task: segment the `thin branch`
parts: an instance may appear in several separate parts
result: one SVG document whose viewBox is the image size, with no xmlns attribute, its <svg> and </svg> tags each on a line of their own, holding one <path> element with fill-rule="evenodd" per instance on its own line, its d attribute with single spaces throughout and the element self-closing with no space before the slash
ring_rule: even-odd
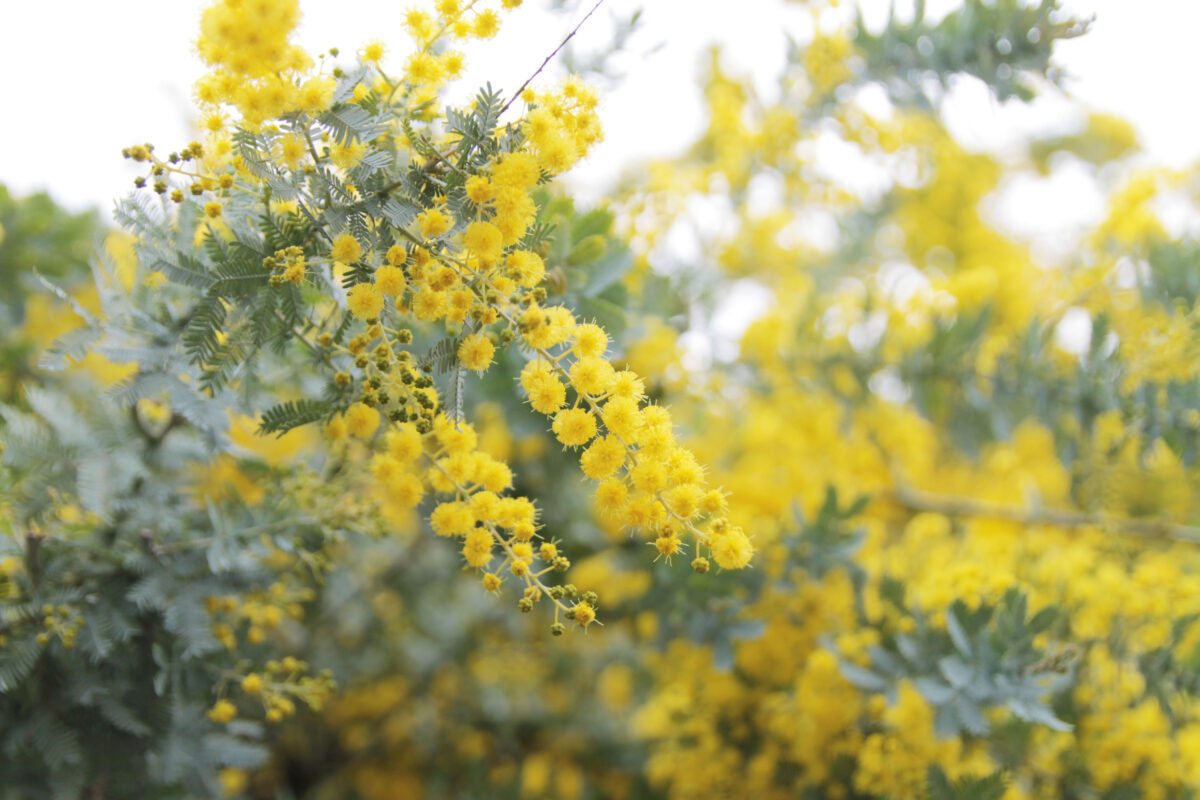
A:
<svg viewBox="0 0 1200 800">
<path fill-rule="evenodd" d="M 565 603 L 551 594 L 550 588 L 539 579 L 543 571 L 538 573 L 528 572 L 522 576 L 527 587 L 536 586 L 543 594 L 551 600 L 556 609 L 555 614 L 555 622 L 558 618 L 558 610 L 565 612 L 569 610 Z M 503 536 L 492 521 L 485 521 L 486 528 L 492 533 L 494 538 L 502 547 L 506 554 L 506 559 L 501 565 L 501 570 L 506 563 L 519 561 L 512 547 L 511 541 Z M 471 493 L 454 479 L 443 465 L 433 456 L 423 450 L 422 454 L 432 467 L 436 467 L 455 488 L 459 496 L 470 497 Z"/>
<path fill-rule="evenodd" d="M 1044 524 L 1069 528 L 1092 527 L 1147 538 L 1160 538 L 1200 544 L 1200 528 L 1173 523 L 1164 520 L 1132 519 L 1104 514 L 1053 508 L 1032 508 L 996 503 L 969 498 L 942 495 L 904 487 L 892 490 L 891 497 L 899 505 L 914 511 L 924 511 L 954 516 L 977 517 L 1005 520 L 1025 524 Z"/>
<path fill-rule="evenodd" d="M 41 575 L 41 546 L 45 537 L 32 531 L 27 531 L 25 538 L 26 551 L 25 556 L 26 567 L 30 580 L 30 586 L 35 594 L 39 587 Z"/>
<path fill-rule="evenodd" d="M 318 359 L 322 361 L 329 367 L 336 370 L 336 366 L 332 361 L 327 350 L 308 339 L 304 332 L 294 326 L 291 326 L 277 309 L 274 312 L 275 318 L 313 354 Z M 310 320 L 306 320 L 310 327 L 315 327 Z"/>
<path fill-rule="evenodd" d="M 499 111 L 497 119 L 501 116 L 522 93 L 532 81 L 566 45 L 602 4 L 605 0 L 598 0 L 592 8 L 558 46 L 542 63 L 538 68 L 516 91 Z"/>
<path fill-rule="evenodd" d="M 176 428 L 187 424 L 187 419 L 178 413 L 174 413 L 162 430 L 155 432 L 147 428 L 140 416 L 136 402 L 129 409 L 130 416 L 135 427 L 151 448 L 158 447 L 169 433 Z"/>
</svg>

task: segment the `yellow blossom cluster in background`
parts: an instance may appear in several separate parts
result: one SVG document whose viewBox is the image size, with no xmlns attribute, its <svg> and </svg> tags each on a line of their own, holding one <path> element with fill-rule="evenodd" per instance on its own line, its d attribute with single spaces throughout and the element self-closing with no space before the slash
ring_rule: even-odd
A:
<svg viewBox="0 0 1200 800">
<path fill-rule="evenodd" d="M 196 84 L 204 132 L 170 156 L 134 144 L 138 195 L 120 209 L 140 235 L 107 238 L 98 287 L 27 299 L 20 335 L 40 349 L 102 321 L 117 298 L 134 298 L 152 346 L 121 328 L 85 357 L 64 356 L 63 382 L 94 379 L 127 404 L 103 433 L 130 431 L 139 449 L 111 468 L 132 475 L 119 508 L 92 510 L 107 474 L 89 462 L 74 488 L 42 488 L 27 455 L 7 458 L 0 522 L 16 544 L 0 557 L 0 703 L 17 658 L 2 650 L 16 639 L 45 662 L 96 649 L 99 591 L 74 585 L 111 567 L 131 612 L 126 645 L 141 657 L 157 698 L 176 691 L 180 710 L 161 730 L 201 732 L 213 755 L 189 789 L 229 797 L 745 798 L 1049 800 L 1062 797 L 1191 800 L 1200 785 L 1200 407 L 1199 247 L 1162 209 L 1198 213 L 1198 171 L 1144 168 L 1130 123 L 1081 109 L 1077 131 L 1034 134 L 1001 155 L 958 142 L 940 104 L 955 79 L 985 80 L 1005 103 L 1050 90 L 1049 41 L 1072 30 L 1046 7 L 970 2 L 937 22 L 893 17 L 889 36 L 849 25 L 836 3 L 809 2 L 813 36 L 790 44 L 774 95 L 710 57 L 703 89 L 708 121 L 688 150 L 625 173 L 604 209 L 578 209 L 554 180 L 594 153 L 602 135 L 598 93 L 578 75 L 507 97 L 488 88 L 458 108 L 442 103 L 472 40 L 492 38 L 519 1 L 437 0 L 405 12 L 407 42 L 370 40 L 355 54 L 307 54 L 290 43 L 301 12 L 295 0 L 218 0 L 203 15 L 197 49 L 211 71 Z M 995 221 L 989 207 L 1015 180 L 1054 175 L 1065 163 L 1084 171 L 1109 204 L 1104 220 L 1053 257 Z M 71 417 L 34 388 L 11 429 L 40 447 L 32 415 Z M 874 173 L 866 190 L 823 162 L 832 142 Z M 155 502 L 169 513 L 129 533 L 123 520 Z M 736 307 L 742 289 L 764 299 L 759 312 Z M 36 513 L 17 519 L 23 491 L 37 496 Z M 688 257 L 669 246 L 682 232 L 696 239 Z M 721 226 L 696 220 L 702 206 L 720 208 Z M 154 348 L 174 335 L 187 360 Z M 732 317 L 743 323 L 733 335 L 708 321 Z M 63 589 L 42 603 L 45 581 Z"/>
</svg>

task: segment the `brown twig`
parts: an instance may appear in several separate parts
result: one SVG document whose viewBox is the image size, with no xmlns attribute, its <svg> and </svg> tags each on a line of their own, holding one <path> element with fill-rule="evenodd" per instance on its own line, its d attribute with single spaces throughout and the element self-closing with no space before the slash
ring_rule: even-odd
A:
<svg viewBox="0 0 1200 800">
<path fill-rule="evenodd" d="M 954 516 L 991 518 L 1026 524 L 1044 524 L 1068 528 L 1091 527 L 1148 538 L 1162 538 L 1200 544 L 1200 528 L 1173 523 L 1164 520 L 1134 519 L 1102 514 L 1055 508 L 1033 508 L 995 503 L 969 498 L 942 495 L 900 486 L 891 493 L 891 498 L 898 504 L 913 511 L 924 511 Z"/>
<path fill-rule="evenodd" d="M 602 4 L 605 0 L 598 0 L 591 9 L 550 55 L 549 54 L 538 68 L 512 95 L 502 108 L 497 116 L 498 119 L 522 93 L 531 82 L 566 45 Z"/>
</svg>

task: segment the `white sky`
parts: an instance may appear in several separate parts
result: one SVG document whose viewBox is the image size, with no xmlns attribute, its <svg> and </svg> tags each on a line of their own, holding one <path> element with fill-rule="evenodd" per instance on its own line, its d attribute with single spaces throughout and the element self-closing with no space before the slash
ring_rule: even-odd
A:
<svg viewBox="0 0 1200 800">
<path fill-rule="evenodd" d="M 68 0 L 34 3 L 4 0 L 0 14 L 0 73 L 3 77 L 4 122 L 0 124 L 0 180 L 20 194 L 44 188 L 69 206 L 111 208 L 113 199 L 127 192 L 135 170 L 119 156 L 122 146 L 149 140 L 166 153 L 190 140 L 190 86 L 202 69 L 190 50 L 203 0 Z M 580 169 L 579 182 L 594 187 L 639 157 L 670 153 L 688 141 L 704 118 L 695 79 L 709 43 L 721 42 L 732 69 L 755 74 L 765 83 L 783 61 L 782 27 L 804 31 L 802 6 L 778 0 L 608 0 L 576 39 L 585 52 L 589 42 L 602 41 L 613 20 L 644 6 L 644 26 L 627 56 L 618 62 L 626 79 L 604 98 L 606 141 Z M 1098 16 L 1091 34 L 1060 46 L 1058 59 L 1073 76 L 1071 91 L 1093 108 L 1114 112 L 1135 122 L 1152 161 L 1180 167 L 1200 157 L 1194 112 L 1177 88 L 1200 71 L 1200 54 L 1193 37 L 1200 24 L 1200 2 L 1185 0 L 1065 0 L 1071 11 Z M 498 38 L 468 50 L 473 77 L 513 91 L 573 27 L 573 20 L 545 13 L 539 0 L 526 0 L 526 6 L 508 18 Z M 371 38 L 406 43 L 399 20 L 409 3 L 373 0 L 302 0 L 304 15 L 299 41 L 314 52 L 336 45 L 348 52 Z M 1052 100 L 1028 110 L 1005 108 L 967 91 L 954 130 L 972 146 L 1003 147 L 1006 136 L 1062 121 L 1062 104 Z M 862 0 L 869 14 L 884 14 L 891 0 Z M 930 0 L 930 9 L 953 5 L 953 0 Z M 1028 191 L 1034 204 L 1044 191 Z"/>
</svg>

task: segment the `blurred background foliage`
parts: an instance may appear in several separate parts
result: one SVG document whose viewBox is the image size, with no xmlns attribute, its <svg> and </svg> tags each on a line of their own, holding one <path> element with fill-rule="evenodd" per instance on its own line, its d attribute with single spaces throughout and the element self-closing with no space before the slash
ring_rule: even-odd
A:
<svg viewBox="0 0 1200 800">
<path fill-rule="evenodd" d="M 684 439 L 732 496 L 731 519 L 755 536 L 755 568 L 698 577 L 685 562 L 649 566 L 646 546 L 597 513 L 572 456 L 562 452 L 513 387 L 522 363 L 509 354 L 466 391 L 483 450 L 513 465 L 519 493 L 537 500 L 548 534 L 573 543 L 574 582 L 602 588 L 604 628 L 550 640 L 542 623 L 500 607 L 411 513 L 374 503 L 351 459 L 304 428 L 277 439 L 257 435 L 253 418 L 187 406 L 185 389 L 135 402 L 121 388 L 136 353 L 91 353 L 67 336 L 105 297 L 134 309 L 156 283 L 120 233 L 104 234 L 94 214 L 68 215 L 44 197 L 0 198 L 4 528 L 0 570 L 0 797 L 508 798 L 1194 798 L 1200 785 L 1200 563 L 1196 465 L 1200 418 L 1197 240 L 1163 221 L 1167 201 L 1196 215 L 1197 172 L 1144 169 L 1128 123 L 1081 110 L 1081 129 L 1029 138 L 1020 154 L 969 152 L 946 130 L 940 104 L 957 81 L 984 80 L 1001 103 L 1057 91 L 1053 44 L 1087 29 L 1049 1 L 969 0 L 938 20 L 893 17 L 883 30 L 818 25 L 815 39 L 791 42 L 776 92 L 765 98 L 714 54 L 703 81 L 709 121 L 687 153 L 628 172 L 603 208 L 583 209 L 556 192 L 539 197 L 539 221 L 552 226 L 546 287 L 552 299 L 605 324 L 623 361 L 650 381 L 650 396 L 673 405 Z M 988 221 L 987 199 L 1008 179 L 1085 163 L 1110 201 L 1109 217 L 1055 264 Z M 694 346 L 732 297 L 749 289 L 767 301 L 727 353 Z M 879 176 L 874 191 L 852 191 L 819 157 L 836 140 Z M 306 356 L 298 347 L 275 354 L 260 380 L 287 381 Z M 226 725 L 206 714 L 218 696 L 232 698 L 241 718 Z M 269 696 L 238 690 L 250 672 L 272 680 Z M 253 721 L 285 702 L 296 711 L 276 726 Z M 575 55 L 578 68 L 603 71 L 602 56 Z M 884 108 L 861 99 L 882 87 Z"/>
</svg>

